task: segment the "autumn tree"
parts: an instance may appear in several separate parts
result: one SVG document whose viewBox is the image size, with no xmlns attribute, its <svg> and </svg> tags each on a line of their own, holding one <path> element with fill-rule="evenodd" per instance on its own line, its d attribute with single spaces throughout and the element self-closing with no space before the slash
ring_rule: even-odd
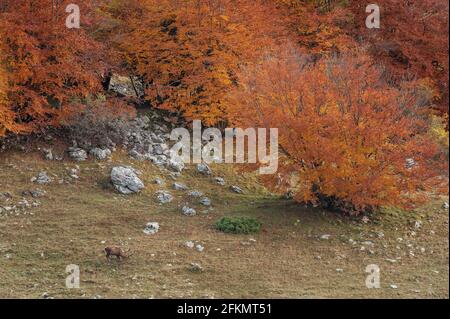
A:
<svg viewBox="0 0 450 319">
<path fill-rule="evenodd" d="M 361 1 L 350 0 L 347 11 L 354 17 L 353 22 L 343 26 L 342 30 L 370 46 L 370 53 L 376 59 L 383 62 L 391 74 L 393 82 L 400 82 L 405 76 L 429 79 L 430 85 L 438 88 L 432 107 L 448 114 L 449 103 L 448 90 L 449 66 L 448 62 L 449 48 L 449 2 L 445 0 L 413 0 L 400 2 L 395 0 L 382 0 L 377 2 L 381 11 L 381 29 L 367 29 L 364 22 L 366 18 L 365 5 Z"/>
<path fill-rule="evenodd" d="M 291 186 L 295 191 L 295 197 L 298 201 L 314 203 L 325 202 L 350 212 L 357 212 L 384 205 L 409 207 L 424 200 L 437 181 L 436 177 L 445 171 L 439 151 L 429 134 L 430 119 L 425 111 L 428 105 L 429 92 L 420 83 L 402 83 L 401 87 L 389 87 L 383 79 L 382 69 L 374 65 L 366 54 L 359 52 L 353 55 L 344 55 L 312 63 L 310 57 L 305 57 L 293 49 L 276 54 L 269 54 L 259 63 L 249 67 L 240 74 L 241 88 L 230 96 L 230 102 L 235 105 L 233 116 L 237 125 L 257 127 L 279 128 L 281 154 L 279 175 L 270 177 L 266 181 L 273 188 L 286 191 Z M 300 182 L 294 186 L 286 183 L 294 172 Z"/>
<path fill-rule="evenodd" d="M 9 104 L 7 100 L 7 91 L 8 87 L 7 80 L 7 74 L 3 64 L 0 60 L 0 137 L 5 135 L 7 131 L 14 131 L 14 113 L 10 108 Z M 2 56 L 1 49 L 0 51 L 0 57 Z"/>
<path fill-rule="evenodd" d="M 149 0 L 141 1 L 114 1 L 103 8 L 110 28 L 106 34 L 114 34 L 109 39 L 114 47 L 122 53 L 128 67 L 135 75 L 141 77 L 146 84 L 146 99 L 152 106 L 171 111 L 186 119 L 201 119 L 205 125 L 221 124 L 225 119 L 227 105 L 224 97 L 229 90 L 237 84 L 236 73 L 240 66 L 253 58 L 259 50 L 267 46 L 275 38 L 282 37 L 282 31 L 279 25 L 277 9 L 270 1 L 212 0 Z"/>
<path fill-rule="evenodd" d="M 384 64 L 393 84 L 401 83 L 405 78 L 417 78 L 426 79 L 430 88 L 438 87 L 430 108 L 448 113 L 448 80 L 449 76 L 448 55 L 449 44 L 448 40 L 449 2 L 445 0 L 411 0 L 407 1 L 389 0 L 380 0 L 375 3 L 380 7 L 381 19 L 381 29 L 368 29 L 365 22 L 368 15 L 365 8 L 369 3 L 356 0 L 342 1 L 332 0 L 275 0 L 289 9 L 291 20 L 289 27 L 296 32 L 296 41 L 310 52 L 319 56 L 328 56 L 337 52 L 353 51 L 360 47 L 369 47 L 368 51 L 372 58 Z"/>
<path fill-rule="evenodd" d="M 57 125 L 59 116 L 66 112 L 66 106 L 73 98 L 81 98 L 99 91 L 101 87 L 99 75 L 102 71 L 98 55 L 101 51 L 99 44 L 90 38 L 85 29 L 67 29 L 65 23 L 67 15 L 64 8 L 72 1 L 49 1 L 3 0 L 0 9 L 0 26 L 1 58 L 0 79 L 3 84 L 1 90 L 3 97 L 0 112 L 0 133 L 4 134 L 8 131 L 18 133 L 31 132 L 47 125 Z M 79 4 L 87 17 L 90 11 L 86 1 Z"/>
</svg>

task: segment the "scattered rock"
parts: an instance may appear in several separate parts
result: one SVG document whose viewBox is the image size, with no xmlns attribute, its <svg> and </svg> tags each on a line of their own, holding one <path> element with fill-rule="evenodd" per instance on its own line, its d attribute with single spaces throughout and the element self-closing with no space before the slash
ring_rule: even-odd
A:
<svg viewBox="0 0 450 319">
<path fill-rule="evenodd" d="M 372 247 L 373 245 L 374 247 L 374 243 L 371 241 L 365 241 L 361 243 L 363 245 Z"/>
<path fill-rule="evenodd" d="M 191 191 L 188 194 L 189 196 L 194 197 L 199 197 L 203 196 L 203 193 L 199 191 L 195 190 Z"/>
<path fill-rule="evenodd" d="M 111 150 L 108 149 L 94 148 L 90 150 L 90 153 L 95 159 L 100 160 L 104 160 L 108 158 L 112 154 Z"/>
<path fill-rule="evenodd" d="M 4 193 L 0 193 L 0 201 L 6 201 L 10 199 L 12 199 L 12 197 L 11 193 L 7 192 L 2 192 Z"/>
<path fill-rule="evenodd" d="M 395 259 L 390 259 L 388 258 L 385 260 L 391 263 L 395 263 L 398 261 Z"/>
<path fill-rule="evenodd" d="M 185 184 L 179 183 L 174 183 L 173 186 L 174 189 L 177 190 L 187 190 L 188 188 Z"/>
<path fill-rule="evenodd" d="M 211 201 L 208 197 L 204 197 L 200 199 L 200 203 L 205 206 L 209 206 L 211 205 Z"/>
<path fill-rule="evenodd" d="M 391 284 L 390 287 L 392 289 L 396 289 L 399 287 L 397 285 L 393 284 Z"/>
<path fill-rule="evenodd" d="M 30 196 L 34 198 L 37 198 L 45 196 L 46 192 L 42 190 L 38 189 L 34 190 L 30 190 L 24 191 L 22 193 L 23 196 Z"/>
<path fill-rule="evenodd" d="M 212 173 L 212 172 L 209 166 L 205 163 L 199 163 L 201 164 L 197 164 L 197 171 L 202 174 L 205 175 L 211 175 Z"/>
<path fill-rule="evenodd" d="M 124 167 L 118 166 L 113 168 L 111 172 L 111 180 L 114 186 L 119 193 L 126 194 L 131 194 L 140 192 L 145 186 L 143 182 L 137 177 L 135 169 L 128 167 Z"/>
<path fill-rule="evenodd" d="M 205 247 L 199 244 L 198 243 L 195 247 L 198 252 L 203 252 L 204 248 Z"/>
<path fill-rule="evenodd" d="M 170 157 L 167 163 L 167 168 L 172 171 L 181 173 L 183 170 L 185 166 L 184 162 L 182 160 L 179 156 L 174 155 Z"/>
<path fill-rule="evenodd" d="M 111 78 L 110 78 L 108 90 L 116 93 L 122 96 L 129 97 L 139 98 L 144 96 L 144 88 L 143 84 L 137 77 L 129 76 L 122 76 L 118 74 L 112 74 Z"/>
<path fill-rule="evenodd" d="M 422 221 L 415 221 L 414 226 L 415 229 L 418 230 L 422 227 Z"/>
<path fill-rule="evenodd" d="M 40 296 L 44 299 L 52 299 L 49 295 L 49 293 L 48 292 L 45 292 Z"/>
<path fill-rule="evenodd" d="M 44 154 L 44 158 L 47 160 L 52 161 L 54 158 L 53 153 L 51 149 L 45 149 L 43 150 Z"/>
<path fill-rule="evenodd" d="M 158 191 L 156 194 L 157 200 L 162 204 L 170 203 L 173 199 L 173 197 L 169 192 L 163 191 Z"/>
<path fill-rule="evenodd" d="M 80 148 L 76 147 L 69 147 L 68 150 L 69 157 L 73 160 L 78 161 L 85 161 L 87 158 L 87 152 L 84 150 Z"/>
<path fill-rule="evenodd" d="M 336 272 L 342 273 L 344 270 L 341 268 L 336 268 Z"/>
<path fill-rule="evenodd" d="M 48 176 L 48 174 L 44 171 L 42 171 L 38 174 L 39 175 L 31 180 L 37 183 L 42 185 L 43 184 L 47 184 L 51 182 L 52 180 L 52 178 Z"/>
<path fill-rule="evenodd" d="M 236 186 L 235 187 L 234 185 L 229 188 L 234 192 L 238 194 L 243 194 L 243 191 L 240 187 Z"/>
<path fill-rule="evenodd" d="M 182 209 L 182 213 L 186 216 L 195 216 L 196 214 L 196 210 L 187 206 L 183 206 Z"/>
<path fill-rule="evenodd" d="M 158 222 L 149 222 L 148 224 L 147 222 L 145 229 L 144 228 L 144 233 L 150 235 L 150 234 L 154 234 L 158 232 L 160 227 Z"/>
<path fill-rule="evenodd" d="M 195 245 L 193 241 L 186 241 L 185 244 L 185 246 L 191 249 L 194 248 Z"/>
<path fill-rule="evenodd" d="M 224 178 L 220 177 L 217 177 L 214 179 L 217 184 L 223 186 L 225 185 L 225 181 Z"/>
<path fill-rule="evenodd" d="M 325 240 L 329 240 L 331 236 L 330 234 L 325 234 L 321 236 L 320 235 L 320 239 Z"/>
<path fill-rule="evenodd" d="M 370 220 L 367 216 L 363 216 L 361 220 L 364 224 L 366 224 L 370 222 Z"/>
</svg>

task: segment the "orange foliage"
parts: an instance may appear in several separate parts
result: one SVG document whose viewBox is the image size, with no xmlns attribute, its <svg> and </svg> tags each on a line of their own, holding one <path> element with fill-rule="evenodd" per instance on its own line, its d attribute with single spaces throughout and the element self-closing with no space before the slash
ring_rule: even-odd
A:
<svg viewBox="0 0 450 319">
<path fill-rule="evenodd" d="M 449 38 L 448 34 L 449 22 L 449 0 L 413 0 L 400 2 L 396 0 L 382 0 L 377 2 L 381 11 L 381 30 L 370 30 L 364 27 L 365 13 L 361 1 L 351 0 L 348 9 L 355 16 L 353 25 L 348 25 L 344 30 L 365 42 L 371 46 L 371 54 L 379 61 L 383 61 L 393 75 L 395 81 L 398 81 L 406 75 L 412 75 L 422 78 L 429 78 L 439 90 L 435 103 L 437 108 L 447 113 L 449 105 L 448 90 L 449 66 L 448 62 L 449 48 Z"/>
<path fill-rule="evenodd" d="M 47 125 L 58 125 L 58 117 L 65 112 L 65 106 L 72 99 L 76 97 L 84 97 L 97 91 L 101 88 L 98 74 L 94 71 L 99 69 L 97 53 L 99 49 L 98 44 L 88 37 L 82 29 L 68 29 L 65 25 L 66 14 L 65 7 L 72 1 L 44 1 L 4 0 L 0 9 L 0 39 L 2 51 L 2 70 L 7 72 L 8 84 L 6 89 L 7 101 L 1 103 L 2 135 L 5 131 L 18 132 L 30 132 Z M 80 6 L 84 12 L 88 12 L 88 6 Z M 10 114 L 14 110 L 14 117 Z"/>
<path fill-rule="evenodd" d="M 146 99 L 154 106 L 174 112 L 188 119 L 201 119 L 205 125 L 218 124 L 225 119 L 227 105 L 224 98 L 225 94 L 237 84 L 235 75 L 239 66 L 254 58 L 258 51 L 272 42 L 274 37 L 281 39 L 283 34 L 277 20 L 277 8 L 269 1 L 215 0 L 150 0 L 142 1 L 116 1 L 104 9 L 109 16 L 115 18 L 123 27 L 114 29 L 116 35 L 112 40 L 124 55 L 129 67 L 147 83 Z"/>
<path fill-rule="evenodd" d="M 365 24 L 367 3 L 359 0 L 338 1 L 332 0 L 327 1 L 319 0 L 276 0 L 289 8 L 292 20 L 291 29 L 296 31 L 298 42 L 311 53 L 325 55 L 335 52 L 342 52 L 355 49 L 362 46 L 367 47 L 373 59 L 384 63 L 390 76 L 390 81 L 395 84 L 399 83 L 406 77 L 415 77 L 428 79 L 430 85 L 439 89 L 431 107 L 439 109 L 444 112 L 448 113 L 449 100 L 448 95 L 448 84 L 449 72 L 448 57 L 449 39 L 448 35 L 449 7 L 449 0 L 411 0 L 407 1 L 389 0 L 380 0 L 376 2 L 381 12 L 381 29 L 368 29 Z M 324 3 L 331 3 L 328 10 L 324 10 Z"/>
<path fill-rule="evenodd" d="M 382 205 L 407 206 L 411 203 L 420 203 L 436 181 L 435 177 L 442 173 L 445 168 L 444 160 L 437 158 L 438 148 L 428 135 L 430 122 L 424 110 L 427 106 L 423 91 L 411 83 L 404 84 L 402 88 L 389 87 L 382 80 L 382 72 L 372 64 L 370 58 L 362 52 L 337 58 L 322 60 L 316 64 L 306 63 L 306 59 L 293 50 L 276 55 L 267 55 L 261 63 L 248 68 L 241 73 L 242 88 L 229 98 L 235 106 L 234 115 L 236 124 L 270 128 L 279 128 L 280 144 L 283 154 L 279 171 L 284 180 L 289 179 L 287 175 L 294 171 L 301 182 L 297 185 L 295 198 L 300 201 L 315 202 L 321 199 L 331 199 L 352 212 Z M 405 161 L 410 158 L 418 164 L 409 169 Z M 268 181 L 271 186 L 282 187 L 271 176 Z"/>
<path fill-rule="evenodd" d="M 7 81 L 7 74 L 5 69 L 1 60 L 0 61 L 0 137 L 4 136 L 7 131 L 12 131 L 14 128 L 14 113 L 10 108 L 7 99 L 7 88 L 8 90 Z M 0 57 L 2 57 L 2 52 L 0 49 Z"/>
</svg>

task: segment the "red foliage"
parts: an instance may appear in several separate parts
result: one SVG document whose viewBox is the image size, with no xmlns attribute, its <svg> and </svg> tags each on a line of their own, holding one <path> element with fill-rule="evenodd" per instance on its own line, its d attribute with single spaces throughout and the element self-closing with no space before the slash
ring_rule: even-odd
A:
<svg viewBox="0 0 450 319">
<path fill-rule="evenodd" d="M 316 64 L 309 64 L 295 49 L 276 55 L 268 55 L 261 63 L 246 69 L 241 75 L 242 88 L 231 97 L 236 107 L 234 114 L 235 122 L 243 126 L 279 128 L 280 144 L 284 154 L 279 171 L 283 180 L 289 179 L 289 175 L 294 171 L 300 181 L 296 186 L 295 198 L 300 201 L 311 202 L 326 199 L 349 211 L 359 211 L 376 206 L 389 205 L 406 207 L 421 202 L 436 183 L 436 179 L 445 169 L 445 160 L 438 156 L 438 148 L 429 135 L 430 122 L 426 110 L 427 92 L 413 83 L 403 83 L 400 88 L 389 87 L 382 79 L 382 71 L 373 65 L 369 57 L 362 52 L 321 61 Z M 268 186 L 280 187 L 273 175 L 269 180 Z M 405 161 L 412 158 L 417 165 L 408 168 Z"/>
<path fill-rule="evenodd" d="M 80 98 L 96 92 L 100 89 L 99 73 L 102 72 L 98 57 L 100 46 L 88 36 L 83 29 L 68 29 L 65 25 L 66 14 L 65 7 L 72 1 L 46 1 L 4 0 L 0 9 L 0 46 L 2 54 L 1 63 L 1 69 L 7 78 L 7 84 L 2 93 L 8 98 L 0 106 L 0 133 L 5 135 L 6 131 L 19 133 L 30 132 L 47 125 L 57 125 L 59 115 L 64 114 L 66 105 L 74 98 Z M 80 6 L 85 13 L 89 12 L 89 6 L 84 5 Z"/>
</svg>

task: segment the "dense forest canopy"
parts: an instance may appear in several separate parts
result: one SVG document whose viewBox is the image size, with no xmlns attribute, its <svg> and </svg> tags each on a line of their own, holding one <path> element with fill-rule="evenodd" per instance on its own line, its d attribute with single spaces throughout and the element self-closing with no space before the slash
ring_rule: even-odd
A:
<svg viewBox="0 0 450 319">
<path fill-rule="evenodd" d="M 286 157 L 280 174 L 299 173 L 303 183 L 294 196 L 299 200 L 312 202 L 324 197 L 352 204 L 350 210 L 385 204 L 407 205 L 409 201 L 403 194 L 419 191 L 418 200 L 442 181 L 437 178 L 445 168 L 448 158 L 443 149 L 448 146 L 432 132 L 441 131 L 448 114 L 448 2 L 444 0 L 410 1 L 380 0 L 381 29 L 368 29 L 364 22 L 367 15 L 364 4 L 356 0 L 339 1 L 249 0 L 118 0 L 76 1 L 81 13 L 81 28 L 70 29 L 65 26 L 67 16 L 66 7 L 74 0 L 0 0 L 0 136 L 31 133 L 66 123 L 67 118 L 89 106 L 88 102 L 103 95 L 104 103 L 94 103 L 96 108 L 110 107 L 127 109 L 127 104 L 138 104 L 165 110 L 174 118 L 189 121 L 200 118 L 204 125 L 222 128 L 231 124 L 280 128 L 281 146 Z M 127 74 L 143 83 L 144 91 L 138 100 L 110 98 L 103 88 L 111 73 Z M 403 164 L 409 157 L 419 164 L 412 169 Z"/>
</svg>

